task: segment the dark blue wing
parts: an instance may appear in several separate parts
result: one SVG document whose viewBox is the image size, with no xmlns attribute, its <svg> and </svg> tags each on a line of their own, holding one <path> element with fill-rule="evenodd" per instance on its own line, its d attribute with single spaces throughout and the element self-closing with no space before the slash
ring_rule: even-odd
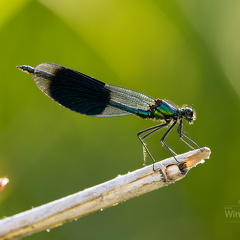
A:
<svg viewBox="0 0 240 240">
<path fill-rule="evenodd" d="M 106 84 L 98 80 L 81 73 L 53 63 L 42 63 L 35 68 L 33 74 L 34 81 L 41 91 L 42 91 L 48 96 L 61 105 L 74 111 L 82 114 L 101 117 L 105 117 L 122 116 L 132 114 L 136 114 L 138 109 L 148 110 L 149 106 L 155 103 L 153 99 L 141 93 L 128 89 Z"/>
</svg>

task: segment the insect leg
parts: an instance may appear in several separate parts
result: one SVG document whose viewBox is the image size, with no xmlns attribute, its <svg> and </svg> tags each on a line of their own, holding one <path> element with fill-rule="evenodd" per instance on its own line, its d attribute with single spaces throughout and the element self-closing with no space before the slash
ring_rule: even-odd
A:
<svg viewBox="0 0 240 240">
<path fill-rule="evenodd" d="M 202 151 L 198 145 L 191 139 L 189 137 L 182 133 L 182 129 L 183 125 L 182 123 L 182 119 L 180 119 L 180 121 L 177 131 L 179 134 L 180 140 L 188 146 L 189 148 L 194 149 L 191 145 L 184 140 L 183 137 L 185 138 L 194 145 Z"/>
<path fill-rule="evenodd" d="M 161 129 L 162 128 L 166 127 L 168 124 L 169 123 L 165 123 L 163 124 L 157 125 L 153 127 L 143 130 L 137 133 L 137 135 L 142 145 L 143 152 L 144 164 L 145 166 L 146 164 L 146 160 L 145 151 L 146 151 L 148 155 L 149 155 L 152 160 L 153 164 L 155 161 L 153 157 L 147 147 L 144 141 L 144 139 L 153 133 Z M 145 135 L 141 137 L 142 134 L 146 134 Z"/>
<path fill-rule="evenodd" d="M 175 120 L 170 127 L 169 127 L 160 140 L 161 143 L 163 143 L 161 144 L 167 148 L 167 149 L 172 155 L 175 159 L 177 162 L 177 159 L 175 157 L 177 154 L 166 144 L 164 140 L 165 140 L 166 137 L 176 124 L 177 122 L 177 120 Z"/>
</svg>

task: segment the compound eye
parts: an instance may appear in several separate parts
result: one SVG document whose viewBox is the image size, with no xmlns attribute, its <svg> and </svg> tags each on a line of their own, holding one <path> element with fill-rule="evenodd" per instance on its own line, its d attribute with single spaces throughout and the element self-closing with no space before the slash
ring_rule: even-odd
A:
<svg viewBox="0 0 240 240">
<path fill-rule="evenodd" d="M 186 108 L 185 112 L 186 110 L 186 115 L 190 115 L 188 116 L 193 115 L 193 113 L 192 109 L 188 108 Z"/>
<path fill-rule="evenodd" d="M 193 110 L 189 108 L 186 108 L 185 111 L 185 116 L 188 121 L 192 121 L 193 119 Z"/>
</svg>

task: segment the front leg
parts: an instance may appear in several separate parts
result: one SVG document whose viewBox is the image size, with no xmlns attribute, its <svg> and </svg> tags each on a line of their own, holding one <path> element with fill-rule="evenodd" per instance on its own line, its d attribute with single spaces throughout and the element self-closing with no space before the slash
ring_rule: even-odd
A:
<svg viewBox="0 0 240 240">
<path fill-rule="evenodd" d="M 188 146 L 189 148 L 194 149 L 194 147 L 193 147 L 187 142 L 183 139 L 183 137 L 185 138 L 198 148 L 202 151 L 198 145 L 191 139 L 182 133 L 182 128 L 183 124 L 182 123 L 182 119 L 180 119 L 180 121 L 177 132 L 179 133 L 180 140 Z"/>
</svg>

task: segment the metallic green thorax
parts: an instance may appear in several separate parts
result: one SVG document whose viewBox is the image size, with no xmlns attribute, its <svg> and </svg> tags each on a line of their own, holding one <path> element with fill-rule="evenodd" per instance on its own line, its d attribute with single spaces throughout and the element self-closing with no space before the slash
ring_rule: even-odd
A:
<svg viewBox="0 0 240 240">
<path fill-rule="evenodd" d="M 175 117 L 178 118 L 179 112 L 179 110 L 167 102 L 163 100 L 157 99 L 159 100 L 155 100 L 155 104 L 149 107 L 149 110 L 139 110 L 137 114 L 139 117 L 146 118 L 159 119 L 163 119 L 167 121 L 169 120 L 169 121 L 175 118 Z"/>
</svg>

